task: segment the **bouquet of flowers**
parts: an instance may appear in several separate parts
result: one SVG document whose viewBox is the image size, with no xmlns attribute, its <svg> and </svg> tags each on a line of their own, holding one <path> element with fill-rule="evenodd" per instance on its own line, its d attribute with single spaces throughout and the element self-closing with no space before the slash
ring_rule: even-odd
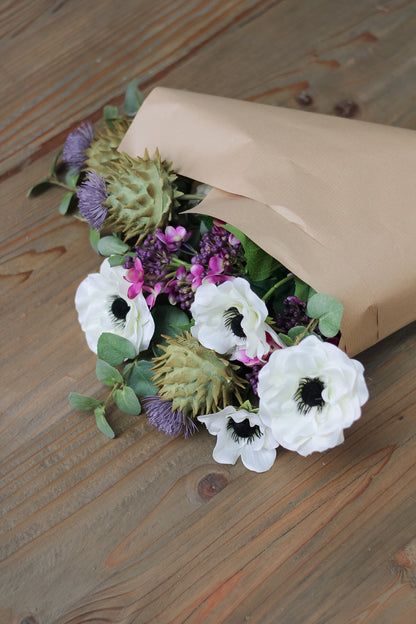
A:
<svg viewBox="0 0 416 624">
<path fill-rule="evenodd" d="M 104 125 L 98 132 L 85 123 L 70 133 L 49 174 L 31 192 L 53 183 L 67 188 L 60 212 L 76 209 L 74 216 L 89 225 L 92 248 L 104 258 L 98 272 L 88 275 L 76 290 L 75 307 L 89 347 L 98 357 L 95 374 L 111 390 L 104 401 L 72 392 L 69 398 L 74 408 L 93 412 L 99 429 L 109 437 L 115 437 L 105 415 L 111 400 L 125 413 L 139 415 L 142 410 L 153 426 L 169 435 L 191 437 L 202 423 L 217 438 L 212 457 L 220 463 L 234 464 L 239 457 L 247 468 L 261 473 L 272 467 L 279 446 L 305 455 L 337 446 L 344 440 L 343 431 L 361 416 L 361 406 L 369 399 L 362 364 L 346 355 L 340 330 L 344 306 L 327 292 L 319 292 L 250 237 L 250 231 L 227 219 L 227 211 L 213 216 L 208 200 L 233 189 L 212 190 L 208 180 L 185 175 L 186 163 L 168 162 L 162 148 L 151 145 L 139 155 L 132 155 L 129 143 L 131 121 L 143 100 L 134 82 L 127 90 L 123 113 L 113 106 L 104 108 Z M 61 161 L 65 169 L 64 178 L 59 174 Z"/>
</svg>

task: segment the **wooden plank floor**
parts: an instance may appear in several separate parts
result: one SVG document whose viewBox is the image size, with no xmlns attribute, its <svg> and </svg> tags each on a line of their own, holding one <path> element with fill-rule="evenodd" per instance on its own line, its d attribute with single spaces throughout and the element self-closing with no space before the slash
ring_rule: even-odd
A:
<svg viewBox="0 0 416 624">
<path fill-rule="evenodd" d="M 103 105 L 121 103 L 126 84 L 136 77 L 145 93 L 158 84 L 416 129 L 416 2 L 408 0 L 298 0 L 159 0 L 87 1 L 8 0 L 1 7 L 2 56 L 0 89 L 2 102 L 1 160 L 2 198 L 0 283 L 1 287 L 0 554 L 0 624 L 158 624 L 178 623 L 240 624 L 413 624 L 416 620 L 416 505 L 415 434 L 416 394 L 415 327 L 408 326 L 358 357 L 365 364 L 371 396 L 362 417 L 348 432 L 344 446 L 306 458 L 282 450 L 273 469 L 261 475 L 248 472 L 241 466 L 220 466 L 212 461 L 213 440 L 205 431 L 190 441 L 171 439 L 152 429 L 143 419 L 112 413 L 109 418 L 119 436 L 111 442 L 98 432 L 91 418 L 70 408 L 66 395 L 72 390 L 101 397 L 104 391 L 94 376 L 95 361 L 78 326 L 73 300 L 77 283 L 99 266 L 83 224 L 57 214 L 60 194 L 56 189 L 29 201 L 25 191 L 47 172 L 52 158 L 70 130 L 82 120 L 99 120 Z"/>
</svg>

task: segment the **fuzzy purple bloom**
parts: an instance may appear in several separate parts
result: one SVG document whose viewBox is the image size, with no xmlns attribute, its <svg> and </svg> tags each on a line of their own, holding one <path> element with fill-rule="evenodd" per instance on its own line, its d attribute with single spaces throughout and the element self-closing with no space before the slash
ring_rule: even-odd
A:
<svg viewBox="0 0 416 624">
<path fill-rule="evenodd" d="M 177 436 L 183 432 L 183 437 L 186 438 L 193 435 L 198 431 L 198 427 L 192 419 L 184 416 L 184 413 L 178 409 L 172 411 L 172 401 L 164 400 L 157 396 L 150 396 L 142 398 L 142 403 L 146 411 L 146 415 L 149 421 L 157 430 L 162 431 L 166 434 L 172 436 Z"/>
<path fill-rule="evenodd" d="M 108 196 L 105 180 L 92 170 L 87 172 L 86 180 L 79 186 L 77 194 L 80 214 L 84 217 L 90 226 L 98 230 L 102 228 L 108 209 L 103 204 L 106 200 Z"/>
<path fill-rule="evenodd" d="M 69 134 L 65 142 L 62 156 L 63 160 L 67 165 L 69 169 L 75 169 L 80 171 L 83 166 L 86 159 L 85 151 L 90 145 L 93 138 L 93 129 L 91 123 L 87 122 L 82 124 Z"/>
</svg>

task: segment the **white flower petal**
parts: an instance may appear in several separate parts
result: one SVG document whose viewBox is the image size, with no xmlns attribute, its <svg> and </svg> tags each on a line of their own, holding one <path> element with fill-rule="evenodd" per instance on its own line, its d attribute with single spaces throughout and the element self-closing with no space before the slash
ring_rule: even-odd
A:
<svg viewBox="0 0 416 624">
<path fill-rule="evenodd" d="M 242 278 L 235 278 L 217 286 L 213 284 L 203 284 L 196 290 L 195 298 L 190 310 L 196 324 L 191 329 L 192 335 L 197 338 L 202 345 L 221 354 L 229 354 L 232 360 L 239 349 L 244 349 L 246 354 L 250 358 L 256 357 L 261 359 L 269 352 L 270 346 L 267 340 L 268 334 L 276 343 L 280 344 L 280 340 L 277 335 L 266 322 L 268 312 L 265 303 L 252 291 L 248 282 Z M 231 327 L 232 310 L 236 310 L 235 315 L 241 315 L 240 330 L 236 333 Z"/>
<path fill-rule="evenodd" d="M 100 336 L 103 332 L 110 332 L 128 339 L 135 347 L 137 353 L 148 348 L 154 332 L 154 322 L 142 293 L 138 295 L 133 299 L 128 299 L 127 294 L 129 284 L 124 278 L 127 272 L 123 267 L 111 267 L 107 259 L 102 262 L 99 273 L 88 275 L 78 287 L 75 298 L 75 304 L 78 314 L 78 318 L 81 326 L 86 335 L 87 344 L 93 352 L 97 354 L 97 343 Z M 119 298 L 124 300 L 129 309 L 124 320 L 117 319 L 111 311 L 113 301 Z"/>
<path fill-rule="evenodd" d="M 234 464 L 240 456 L 244 465 L 249 469 L 258 472 L 263 472 L 271 467 L 275 459 L 277 443 L 269 429 L 262 424 L 257 413 L 251 412 L 244 409 L 237 409 L 232 406 L 228 406 L 219 412 L 198 417 L 198 420 L 204 423 L 210 433 L 217 436 L 217 441 L 213 453 L 213 459 L 219 463 Z M 248 420 L 251 427 L 257 427 L 258 436 L 255 432 L 251 437 L 240 436 L 237 435 L 238 427 L 234 430 L 228 426 L 231 418 L 237 425 Z"/>
<path fill-rule="evenodd" d="M 264 425 L 270 428 L 274 438 L 284 447 L 304 455 L 331 448 L 344 440 L 343 431 L 361 416 L 361 407 L 369 397 L 363 374 L 364 368 L 359 362 L 351 359 L 343 352 L 332 344 L 324 342 L 311 335 L 296 346 L 274 352 L 259 373 L 258 393 L 260 398 L 259 411 L 260 418 Z M 308 384 L 313 390 L 313 397 L 303 394 L 303 389 Z M 314 404 L 313 398 L 321 402 Z M 319 393 L 319 383 L 323 389 Z"/>
</svg>

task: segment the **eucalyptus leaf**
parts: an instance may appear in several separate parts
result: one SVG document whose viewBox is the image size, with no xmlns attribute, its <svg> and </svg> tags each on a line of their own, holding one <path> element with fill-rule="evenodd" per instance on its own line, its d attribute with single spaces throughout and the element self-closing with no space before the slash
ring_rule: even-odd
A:
<svg viewBox="0 0 416 624">
<path fill-rule="evenodd" d="M 129 254 L 125 255 L 121 255 L 115 254 L 116 255 L 111 255 L 108 259 L 109 264 L 111 267 L 120 266 L 124 264 Z"/>
<path fill-rule="evenodd" d="M 29 197 L 35 197 L 41 194 L 47 190 L 52 186 L 52 183 L 48 177 L 44 177 L 36 183 L 27 191 L 26 196 Z"/>
<path fill-rule="evenodd" d="M 116 106 L 109 105 L 105 105 L 103 109 L 103 115 L 104 121 L 112 121 L 117 120 L 119 116 L 118 109 Z"/>
<path fill-rule="evenodd" d="M 108 386 L 113 386 L 117 383 L 123 383 L 123 378 L 119 371 L 115 368 L 103 360 L 98 358 L 96 366 L 96 374 L 99 381 L 104 384 Z"/>
<path fill-rule="evenodd" d="M 89 232 L 89 238 L 91 246 L 96 253 L 99 254 L 98 245 L 98 243 L 100 239 L 100 233 L 97 229 L 90 227 Z"/>
<path fill-rule="evenodd" d="M 119 409 L 125 413 L 132 415 L 139 415 L 141 411 L 141 405 L 135 393 L 131 387 L 126 386 L 121 389 L 117 389 L 113 394 L 114 400 Z"/>
<path fill-rule="evenodd" d="M 322 334 L 327 337 L 335 337 L 339 331 L 343 312 L 343 307 L 339 301 L 329 295 L 321 293 L 317 293 L 310 297 L 307 304 L 306 313 L 310 318 L 319 319 L 318 327 Z"/>
<path fill-rule="evenodd" d="M 125 374 L 126 382 L 138 396 L 149 396 L 156 395 L 159 389 L 153 384 L 152 377 L 152 362 L 144 360 L 135 362 L 132 368 Z"/>
<path fill-rule="evenodd" d="M 109 332 L 104 332 L 99 337 L 97 345 L 97 354 L 99 358 L 112 366 L 117 366 L 123 363 L 125 359 L 133 359 L 136 355 L 136 349 L 132 343 L 128 339 Z"/>
<path fill-rule="evenodd" d="M 113 254 L 122 254 L 129 250 L 129 246 L 121 241 L 118 237 L 114 236 L 105 236 L 98 241 L 97 246 L 99 253 L 104 256 L 109 256 Z"/>
<path fill-rule="evenodd" d="M 77 183 L 80 176 L 80 172 L 76 169 L 70 169 L 65 175 L 65 182 L 68 186 L 72 186 L 75 191 L 77 187 Z"/>
<path fill-rule="evenodd" d="M 60 214 L 62 215 L 66 214 L 70 206 L 71 201 L 73 197 L 73 192 L 68 192 L 61 201 L 59 209 Z"/>
<path fill-rule="evenodd" d="M 70 392 L 68 397 L 70 403 L 75 409 L 83 411 L 89 411 L 94 409 L 99 406 L 101 402 L 94 398 L 74 392 Z"/>
<path fill-rule="evenodd" d="M 291 346 L 294 344 L 294 340 L 287 335 L 282 333 L 279 333 L 279 338 L 284 342 L 286 346 Z"/>
<path fill-rule="evenodd" d="M 288 336 L 292 339 L 294 340 L 299 336 L 303 334 L 307 335 L 305 326 L 296 326 L 291 328 L 288 332 Z"/>
<path fill-rule="evenodd" d="M 138 81 L 133 79 L 128 85 L 126 91 L 123 107 L 126 115 L 130 116 L 134 116 L 137 112 L 143 102 L 143 95 L 138 88 Z"/>
<path fill-rule="evenodd" d="M 98 429 L 109 438 L 114 438 L 115 434 L 114 432 L 108 423 L 105 417 L 105 410 L 104 406 L 96 408 L 94 412 Z"/>
<path fill-rule="evenodd" d="M 63 149 L 60 149 L 54 158 L 50 170 L 50 176 L 54 176 L 55 175 L 58 162 L 63 152 Z"/>
</svg>

